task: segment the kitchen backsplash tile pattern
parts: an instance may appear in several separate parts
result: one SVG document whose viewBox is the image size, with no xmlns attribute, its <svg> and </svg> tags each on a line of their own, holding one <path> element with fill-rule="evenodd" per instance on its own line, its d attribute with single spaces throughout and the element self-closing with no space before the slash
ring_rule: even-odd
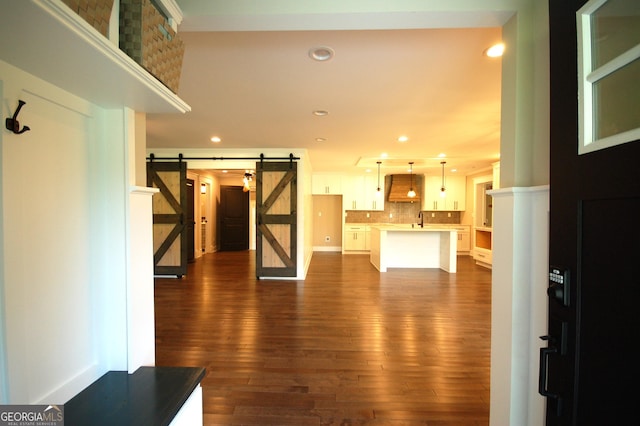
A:
<svg viewBox="0 0 640 426">
<path fill-rule="evenodd" d="M 421 207 L 420 203 L 394 203 L 386 202 L 384 211 L 362 211 L 346 210 L 345 223 L 396 223 L 401 224 L 418 223 L 420 220 L 418 216 Z M 444 211 L 424 211 L 424 223 L 451 224 L 457 224 L 461 223 L 461 212 L 457 211 L 448 212 Z"/>
</svg>

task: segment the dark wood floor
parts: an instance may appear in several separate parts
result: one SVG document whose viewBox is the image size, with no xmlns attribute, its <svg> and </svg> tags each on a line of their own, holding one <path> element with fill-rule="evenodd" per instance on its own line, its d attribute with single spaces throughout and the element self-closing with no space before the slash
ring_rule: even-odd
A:
<svg viewBox="0 0 640 426">
<path fill-rule="evenodd" d="M 397 269 L 381 274 L 369 264 L 368 256 L 315 252 L 306 281 L 255 280 L 255 252 L 221 252 L 207 255 L 189 266 L 187 277 L 180 279 L 156 278 L 156 359 L 159 366 L 204 366 L 208 372 L 203 382 L 204 422 L 210 425 L 487 425 L 489 417 L 489 392 L 491 271 L 474 265 L 469 257 L 459 257 L 458 274 L 448 274 L 439 270 Z"/>
</svg>

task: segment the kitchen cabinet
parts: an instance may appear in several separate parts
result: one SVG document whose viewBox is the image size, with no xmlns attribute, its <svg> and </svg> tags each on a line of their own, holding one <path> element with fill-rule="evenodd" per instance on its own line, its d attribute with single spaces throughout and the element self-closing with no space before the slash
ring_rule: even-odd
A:
<svg viewBox="0 0 640 426">
<path fill-rule="evenodd" d="M 470 254 L 471 249 L 470 226 L 466 225 L 454 224 L 425 224 L 425 228 L 429 229 L 430 228 L 457 230 L 457 252 L 460 254 Z"/>
<path fill-rule="evenodd" d="M 474 237 L 475 244 L 473 252 L 473 257 L 477 264 L 483 266 L 491 268 L 492 264 L 492 230 L 487 228 L 486 229 L 476 228 L 475 231 L 475 239 Z"/>
<path fill-rule="evenodd" d="M 477 264 L 491 268 L 492 262 L 492 243 L 493 197 L 486 192 L 493 190 L 493 175 L 476 178 L 474 180 L 474 236 L 473 257 Z"/>
<path fill-rule="evenodd" d="M 457 253 L 469 253 L 471 248 L 470 239 L 470 235 L 469 226 L 455 226 L 451 227 L 457 231 Z"/>
<path fill-rule="evenodd" d="M 381 176 L 379 184 L 380 184 L 380 192 L 377 191 L 378 185 L 377 176 L 365 176 L 364 199 L 365 203 L 364 208 L 365 210 L 384 211 L 385 205 L 384 197 L 385 191 L 385 180 L 384 176 Z"/>
<path fill-rule="evenodd" d="M 312 175 L 312 195 L 340 195 L 343 193 L 342 184 L 342 176 L 338 174 L 331 174 L 320 173 Z"/>
<path fill-rule="evenodd" d="M 384 211 L 384 179 L 380 180 L 381 190 L 380 194 L 377 193 L 377 176 L 352 176 L 344 177 L 343 185 L 344 193 L 344 210 L 351 210 Z"/>
<path fill-rule="evenodd" d="M 463 176 L 449 176 L 445 178 L 445 196 L 441 196 L 442 178 L 439 176 L 425 176 L 423 188 L 424 188 L 422 210 L 427 211 L 464 211 L 466 208 L 466 178 Z"/>
<path fill-rule="evenodd" d="M 370 250 L 370 240 L 369 236 L 370 232 L 370 226 L 363 224 L 351 224 L 345 225 L 343 241 L 343 252 L 367 251 Z"/>
</svg>

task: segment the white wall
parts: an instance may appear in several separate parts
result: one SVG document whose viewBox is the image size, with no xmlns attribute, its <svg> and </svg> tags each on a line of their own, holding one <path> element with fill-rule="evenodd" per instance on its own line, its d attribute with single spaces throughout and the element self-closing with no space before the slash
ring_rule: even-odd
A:
<svg viewBox="0 0 640 426">
<path fill-rule="evenodd" d="M 311 163 L 308 155 L 304 155 L 301 160 L 302 173 L 299 168 L 298 183 L 298 197 L 302 199 L 302 211 L 299 216 L 298 227 L 304 230 L 302 238 L 298 243 L 302 245 L 303 249 L 302 254 L 302 259 L 299 259 L 298 268 L 304 272 L 305 277 L 309 268 L 313 253 L 313 199 L 311 186 L 312 182 L 312 172 Z"/>
<path fill-rule="evenodd" d="M 538 191 L 538 186 L 549 183 L 548 130 L 549 81 L 548 74 L 548 2 L 526 1 L 520 3 L 517 14 L 503 26 L 503 40 L 507 46 L 502 66 L 502 112 L 500 175 L 500 198 L 494 196 L 493 261 L 492 292 L 491 407 L 490 422 L 491 426 L 514 425 L 538 425 L 544 423 L 544 398 L 537 394 L 537 356 L 540 345 L 535 334 L 545 330 L 546 318 L 546 297 L 548 257 L 547 193 Z"/>
<path fill-rule="evenodd" d="M 2 209 L 0 218 L 2 227 L 2 271 L 0 289 L 3 295 L 1 340 L 4 344 L 2 383 L 3 403 L 62 403 L 110 369 L 126 369 L 126 292 L 125 225 L 126 215 L 124 121 L 123 111 L 106 111 L 0 61 L 0 78 L 3 82 L 2 117 L 11 116 L 20 98 L 27 102 L 19 117 L 21 124 L 31 126 L 31 131 L 17 136 L 3 129 L 1 173 Z"/>
</svg>

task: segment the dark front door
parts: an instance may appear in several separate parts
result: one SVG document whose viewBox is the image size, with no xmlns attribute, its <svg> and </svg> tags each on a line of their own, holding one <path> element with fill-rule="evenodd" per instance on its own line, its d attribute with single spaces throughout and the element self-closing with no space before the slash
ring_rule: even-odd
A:
<svg viewBox="0 0 640 426">
<path fill-rule="evenodd" d="M 220 191 L 220 206 L 219 210 L 220 232 L 220 251 L 237 251 L 249 249 L 249 192 L 244 192 L 241 186 L 221 186 Z"/>
<path fill-rule="evenodd" d="M 638 385 L 640 381 L 640 365 L 637 347 L 640 339 L 640 228 L 636 222 L 640 216 L 640 144 L 638 140 L 578 155 L 580 121 L 578 111 L 579 100 L 576 13 L 585 0 L 550 0 L 551 129 L 550 216 L 549 260 L 553 274 L 549 289 L 549 317 L 548 334 L 541 350 L 540 391 L 547 396 L 547 425 L 615 425 L 640 424 L 638 409 Z M 635 79 L 627 80 L 628 87 L 619 92 L 618 97 L 636 108 L 635 113 L 638 118 L 638 88 L 640 73 L 636 73 Z M 630 33 L 638 36 L 638 13 Z M 624 26 L 613 24 L 610 31 L 622 31 Z M 625 0 L 627 6 L 640 5 L 636 0 Z M 613 40 L 616 34 L 600 34 Z M 611 109 L 605 112 L 617 119 Z"/>
</svg>

